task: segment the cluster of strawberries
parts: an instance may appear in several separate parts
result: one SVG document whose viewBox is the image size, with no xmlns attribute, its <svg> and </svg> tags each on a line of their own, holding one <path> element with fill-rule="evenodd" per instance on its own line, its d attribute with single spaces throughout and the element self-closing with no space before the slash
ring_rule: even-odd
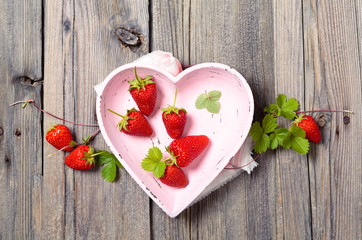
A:
<svg viewBox="0 0 362 240">
<path fill-rule="evenodd" d="M 149 154 L 146 158 L 154 164 L 147 164 L 147 160 L 145 160 L 141 164 L 144 170 L 148 171 L 157 172 L 156 177 L 160 178 L 160 181 L 167 185 L 175 187 L 184 187 L 188 184 L 188 180 L 185 175 L 181 167 L 186 167 L 205 149 L 209 142 L 209 138 L 203 135 L 197 136 L 191 136 L 181 137 L 185 127 L 187 119 L 187 113 L 185 109 L 175 107 L 177 93 L 176 89 L 175 97 L 173 105 L 166 108 L 162 108 L 162 119 L 167 132 L 170 137 L 174 139 L 166 149 L 172 157 L 162 160 L 162 153 L 159 151 L 161 158 L 157 158 L 153 154 Z M 130 86 L 128 90 L 140 111 L 134 108 L 127 110 L 126 115 L 122 115 L 110 109 L 107 110 L 123 118 L 117 125 L 120 131 L 128 135 L 150 137 L 153 133 L 151 126 L 145 116 L 149 116 L 154 110 L 157 98 L 157 88 L 153 76 L 147 75 L 144 79 L 138 76 L 135 67 L 135 79 L 128 82 Z M 159 167 L 163 165 L 165 168 Z M 155 159 L 149 159 L 153 157 Z M 162 164 L 157 164 L 161 162 Z"/>
<path fill-rule="evenodd" d="M 94 151 L 93 147 L 86 144 L 78 146 L 74 149 L 77 144 L 73 139 L 73 137 L 69 129 L 65 125 L 59 124 L 51 127 L 48 131 L 46 135 L 46 140 L 57 149 L 66 151 L 71 153 L 66 157 L 65 162 L 67 166 L 73 169 L 78 170 L 89 170 L 95 166 L 95 158 Z"/>
</svg>

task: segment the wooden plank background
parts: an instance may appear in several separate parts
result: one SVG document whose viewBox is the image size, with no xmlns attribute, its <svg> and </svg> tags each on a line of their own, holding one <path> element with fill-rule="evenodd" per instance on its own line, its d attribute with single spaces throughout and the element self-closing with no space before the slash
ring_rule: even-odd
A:
<svg viewBox="0 0 362 240">
<path fill-rule="evenodd" d="M 2 74 L 0 96 L 0 239 L 362 239 L 362 162 L 361 86 L 362 74 L 362 0 L 331 1 L 301 0 L 242 0 L 208 1 L 194 0 L 148 0 L 99 1 L 83 0 L 41 1 L 2 0 L 0 4 L 0 69 Z M 159 209 L 123 169 L 115 183 L 104 182 L 98 169 L 87 172 L 78 172 L 65 167 L 63 153 L 48 157 L 54 150 L 45 140 L 44 136 L 51 124 L 62 123 L 29 106 L 22 110 L 20 106 L 8 107 L 10 103 L 31 98 L 49 112 L 72 121 L 96 124 L 94 86 L 99 83 L 115 68 L 156 49 L 172 52 L 185 66 L 209 61 L 227 64 L 239 71 L 251 86 L 256 102 L 262 107 L 274 100 L 277 94 L 284 93 L 299 100 L 302 110 L 337 109 L 349 109 L 354 111 L 354 115 L 328 112 L 312 114 L 321 127 L 322 140 L 321 144 L 312 144 L 308 156 L 301 156 L 291 151 L 270 151 L 259 158 L 259 165 L 250 176 L 245 173 L 172 219 Z M 97 128 L 68 125 L 78 141 L 83 137 L 94 132 Z M 100 135 L 93 141 L 95 149 L 108 149 Z M 120 34 L 138 37 L 140 42 L 119 38 Z M 256 107 L 255 120 L 263 117 Z"/>
</svg>

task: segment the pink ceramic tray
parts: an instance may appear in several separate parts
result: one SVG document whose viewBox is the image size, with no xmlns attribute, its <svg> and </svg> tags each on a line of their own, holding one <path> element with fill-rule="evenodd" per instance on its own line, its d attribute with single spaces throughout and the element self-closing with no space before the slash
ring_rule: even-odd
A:
<svg viewBox="0 0 362 240">
<path fill-rule="evenodd" d="M 101 131 L 106 142 L 128 172 L 141 187 L 170 217 L 174 217 L 191 204 L 218 175 L 240 148 L 248 134 L 252 122 L 254 109 L 253 97 L 249 86 L 243 77 L 236 71 L 225 65 L 216 63 L 205 63 L 196 65 L 185 70 L 175 77 L 170 74 L 158 68 L 132 63 L 120 67 L 114 70 L 102 83 L 95 87 L 97 94 L 97 116 Z M 163 184 L 150 173 L 143 170 L 140 164 L 150 147 L 156 146 L 163 150 L 169 145 L 172 140 L 166 132 L 161 118 L 162 112 L 160 108 L 166 107 L 168 103 L 172 105 L 176 87 L 178 91 L 176 106 L 185 108 L 188 113 L 188 119 L 183 137 L 189 135 L 207 135 L 210 139 L 210 143 L 204 152 L 188 166 L 184 170 L 189 180 L 189 185 L 182 189 L 170 187 Z M 152 75 L 157 83 L 158 91 L 158 98 L 154 112 L 148 118 L 154 132 L 151 137 L 139 137 L 127 135 L 120 132 L 116 126 L 121 118 L 107 111 L 108 108 L 125 115 L 127 109 L 137 107 L 128 91 L 129 85 L 127 81 L 134 79 L 134 69 L 136 65 L 138 75 L 143 78 L 147 75 Z M 195 101 L 200 94 L 212 90 L 220 90 L 222 95 L 220 99 L 221 108 L 219 114 L 211 114 L 205 109 L 200 110 L 195 108 Z"/>
</svg>

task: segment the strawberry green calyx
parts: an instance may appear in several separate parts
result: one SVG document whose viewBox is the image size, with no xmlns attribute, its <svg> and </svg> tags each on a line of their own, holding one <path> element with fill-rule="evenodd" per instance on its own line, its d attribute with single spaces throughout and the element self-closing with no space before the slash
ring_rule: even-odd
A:
<svg viewBox="0 0 362 240">
<path fill-rule="evenodd" d="M 127 82 L 131 85 L 128 91 L 131 91 L 133 89 L 137 89 L 138 91 L 139 92 L 141 88 L 144 89 L 146 88 L 144 87 L 148 84 L 154 83 L 155 82 L 151 79 L 154 78 L 150 75 L 148 75 L 143 79 L 138 76 L 136 70 L 136 66 L 135 68 L 135 76 L 136 78 L 131 81 L 129 81 Z"/>
<path fill-rule="evenodd" d="M 177 165 L 175 166 L 179 167 L 177 163 L 177 157 L 179 157 L 179 155 L 174 156 L 176 155 L 171 151 L 169 145 L 168 147 L 167 145 L 166 150 L 171 156 L 167 159 L 171 159 L 173 160 L 169 160 L 168 165 Z"/>
<path fill-rule="evenodd" d="M 175 95 L 173 105 L 173 106 L 168 105 L 168 107 L 166 108 L 161 108 L 161 110 L 165 112 L 164 116 L 165 118 L 168 114 L 175 113 L 179 116 L 179 111 L 184 111 L 184 113 L 188 113 L 187 112 L 184 108 L 179 108 L 175 107 L 176 100 L 177 96 L 177 90 L 176 88 Z"/>
<path fill-rule="evenodd" d="M 55 129 L 55 127 L 53 124 L 47 131 L 48 134 L 51 130 Z"/>
<path fill-rule="evenodd" d="M 294 125 L 298 126 L 299 123 L 304 119 L 306 118 L 304 118 L 305 114 L 301 114 L 291 123 Z"/>
<path fill-rule="evenodd" d="M 84 152 L 84 155 L 85 157 L 81 159 L 86 160 L 86 164 L 85 162 L 86 166 L 87 164 L 91 165 L 89 166 L 94 165 L 95 161 L 94 148 L 91 146 L 89 146 L 89 148 L 88 152 Z"/>
<path fill-rule="evenodd" d="M 122 131 L 122 129 L 123 129 L 129 132 L 129 131 L 126 126 L 128 125 L 128 120 L 133 118 L 129 117 L 129 114 L 134 111 L 138 111 L 134 108 L 133 108 L 129 110 L 127 110 L 127 114 L 124 116 L 117 113 L 110 109 L 106 109 L 109 111 L 121 117 L 122 117 L 122 119 L 117 125 L 120 131 Z"/>
</svg>

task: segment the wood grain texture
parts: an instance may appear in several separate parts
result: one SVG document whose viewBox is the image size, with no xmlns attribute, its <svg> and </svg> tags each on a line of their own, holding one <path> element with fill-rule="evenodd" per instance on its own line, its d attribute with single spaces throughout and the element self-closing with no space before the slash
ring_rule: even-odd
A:
<svg viewBox="0 0 362 240">
<path fill-rule="evenodd" d="M 313 114 L 322 127 L 322 143 L 312 147 L 309 157 L 311 204 L 313 211 L 313 237 L 317 239 L 362 239 L 361 221 L 362 217 L 361 182 L 362 171 L 361 154 L 361 141 L 362 125 L 360 121 L 361 117 L 361 85 L 362 79 L 361 70 L 361 40 L 360 36 L 361 30 L 361 1 L 344 1 L 338 4 L 330 2 L 318 1 L 304 1 L 304 25 L 306 89 L 306 109 L 349 109 L 355 111 L 354 115 L 338 113 L 323 113 Z"/>
<path fill-rule="evenodd" d="M 38 223 L 33 213 L 38 207 L 38 199 L 42 170 L 42 135 L 41 114 L 33 108 L 29 107 L 22 109 L 20 105 L 9 107 L 12 102 L 31 99 L 41 102 L 42 76 L 42 26 L 41 22 L 42 16 L 41 1 L 0 1 L 0 14 L 1 18 L 0 25 L 0 69 L 1 73 L 0 110 L 0 227 L 0 239 L 34 239 L 33 229 Z"/>
<path fill-rule="evenodd" d="M 290 239 L 309 239 L 311 235 L 311 215 L 307 157 L 296 153 L 293 151 L 282 150 L 276 152 L 277 158 L 277 165 L 276 172 L 277 176 L 276 183 L 277 185 L 275 193 L 277 197 L 276 207 L 277 217 L 276 229 L 277 233 L 277 238 Z M 302 7 L 303 1 L 287 1 L 274 1 L 274 40 L 275 44 L 274 55 L 275 63 L 274 67 L 275 75 L 276 94 L 285 93 L 289 98 L 293 97 L 299 100 L 300 108 L 303 109 L 305 100 L 304 95 L 305 88 L 304 83 L 303 29 Z M 281 124 L 289 128 L 290 122 L 282 121 Z"/>
<path fill-rule="evenodd" d="M 44 106 L 46 110 L 67 119 L 82 123 L 95 123 L 95 104 L 96 94 L 92 87 L 101 82 L 115 68 L 123 64 L 127 63 L 148 52 L 148 10 L 147 1 L 114 1 L 110 3 L 99 3 L 95 1 L 45 1 L 45 77 Z M 88 172 L 74 171 L 64 165 L 64 154 L 60 153 L 50 159 L 45 156 L 55 150 L 45 143 L 44 148 L 44 184 L 42 194 L 42 237 L 54 239 L 64 238 L 87 239 L 147 239 L 150 235 L 149 208 L 149 200 L 147 196 L 126 171 L 121 170 L 119 179 L 114 183 L 109 183 L 103 180 L 99 168 Z M 125 35 L 135 32 L 141 36 L 142 40 L 141 44 L 132 48 L 128 47 L 127 39 L 122 43 L 114 32 L 120 27 Z M 94 132 L 96 128 L 75 127 L 67 124 L 74 134 L 76 141 Z M 100 136 L 93 143 L 95 150 L 108 149 Z M 45 116 L 44 124 L 45 130 L 55 120 Z"/>
<path fill-rule="evenodd" d="M 151 14 L 152 18 L 150 22 L 152 31 L 151 46 L 150 51 L 161 50 L 171 52 L 176 57 L 177 57 L 184 66 L 188 66 L 190 63 L 189 58 L 190 47 L 189 49 L 190 20 L 190 0 L 180 1 L 173 1 L 151 0 L 150 3 Z"/>
</svg>

